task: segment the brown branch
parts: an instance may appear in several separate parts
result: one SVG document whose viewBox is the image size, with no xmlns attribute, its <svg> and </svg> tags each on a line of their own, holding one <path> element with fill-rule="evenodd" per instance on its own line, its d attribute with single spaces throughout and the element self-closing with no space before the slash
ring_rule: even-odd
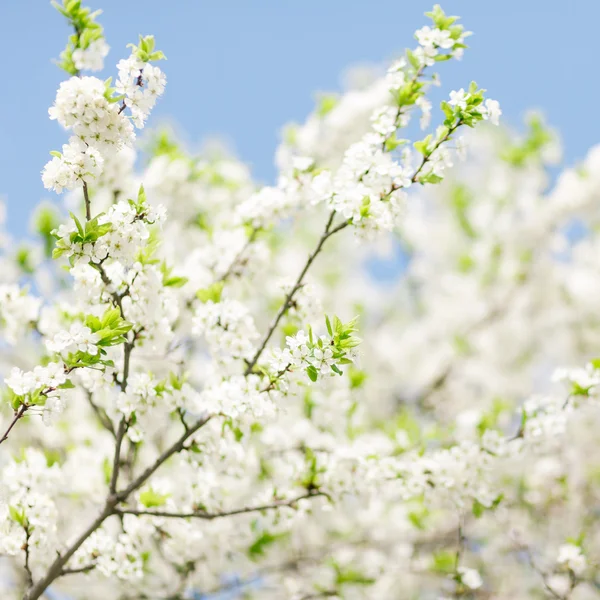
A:
<svg viewBox="0 0 600 600">
<path fill-rule="evenodd" d="M 247 250 L 255 240 L 258 233 L 258 229 L 254 228 L 252 231 L 248 239 L 242 248 L 237 254 L 225 272 L 218 280 L 219 282 L 223 282 L 227 280 L 233 273 L 236 266 L 243 256 Z"/>
<path fill-rule="evenodd" d="M 126 500 L 128 496 L 142 486 L 153 473 L 167 460 L 176 453 L 184 449 L 187 440 L 210 420 L 210 415 L 199 420 L 170 447 L 157 458 L 154 463 L 150 466 L 125 489 L 114 494 L 109 495 L 101 512 L 79 537 L 72 543 L 64 553 L 59 555 L 50 566 L 45 575 L 28 590 L 24 596 L 23 600 L 38 600 L 44 592 L 62 573 L 66 564 L 88 537 L 102 525 L 107 518 L 116 513 L 117 504 Z"/>
<path fill-rule="evenodd" d="M 349 225 L 349 221 L 345 221 L 332 229 L 332 224 L 337 211 L 333 210 L 330 215 L 323 233 L 314 251 L 309 255 L 307 260 L 294 285 L 286 297 L 264 338 L 260 346 L 252 358 L 248 363 L 245 372 L 246 376 L 252 372 L 259 359 L 276 329 L 280 321 L 287 311 L 292 303 L 295 293 L 302 287 L 304 277 L 312 264 L 321 251 L 325 243 L 331 236 L 340 231 Z"/>
<path fill-rule="evenodd" d="M 116 437 L 116 433 L 113 425 L 111 420 L 108 416 L 105 410 L 99 406 L 94 402 L 93 396 L 91 392 L 87 391 L 88 402 L 103 427 L 112 434 L 113 437 Z"/>
<path fill-rule="evenodd" d="M 119 503 L 126 500 L 128 496 L 146 482 L 147 479 L 167 460 L 175 454 L 185 449 L 185 442 L 211 419 L 213 415 L 209 415 L 200 419 L 194 424 L 188 427 L 176 442 L 159 456 L 152 465 L 148 467 L 132 482 L 123 490 L 116 493 L 116 498 Z"/>
<path fill-rule="evenodd" d="M 83 191 L 85 203 L 86 217 L 86 221 L 90 221 L 92 217 L 91 214 L 91 204 L 87 182 L 83 181 Z"/>
<path fill-rule="evenodd" d="M 326 496 L 325 493 L 318 491 L 312 491 L 289 500 L 283 500 L 275 501 L 269 504 L 256 506 L 244 507 L 228 511 L 211 513 L 203 511 L 195 511 L 184 513 L 178 513 L 166 511 L 146 510 L 141 510 L 125 508 L 118 508 L 114 511 L 118 514 L 130 514 L 140 516 L 144 515 L 148 516 L 168 518 L 197 518 L 207 520 L 211 520 L 225 517 L 254 512 L 277 509 L 283 507 L 296 508 L 296 504 L 301 500 L 321 496 Z"/>
<path fill-rule="evenodd" d="M 78 574 L 90 572 L 96 568 L 96 563 L 90 564 L 82 567 L 76 568 L 69 568 L 61 570 L 60 575 L 58 576 L 62 576 L 74 574 Z"/>
<path fill-rule="evenodd" d="M 31 586 L 33 583 L 33 577 L 30 566 L 30 541 L 31 531 L 28 524 L 23 528 L 25 529 L 26 539 L 24 546 L 25 556 L 25 561 L 24 568 L 26 573 L 27 581 L 27 586 Z"/>
<path fill-rule="evenodd" d="M 32 586 L 25 594 L 23 600 L 38 600 L 51 583 L 60 576 L 64 566 L 92 533 L 97 530 L 108 517 L 113 514 L 115 506 L 117 502 L 116 498 L 109 498 L 100 514 L 97 517 L 86 529 L 69 547 L 64 553 L 59 555 L 50 566 L 45 575 Z"/>
<path fill-rule="evenodd" d="M 421 172 L 425 166 L 429 161 L 434 152 L 444 144 L 459 127 L 463 124 L 462 119 L 459 118 L 455 125 L 449 128 L 447 134 L 437 141 L 434 147 L 430 153 L 424 156 L 422 161 L 416 170 L 411 179 L 412 183 L 416 183 Z"/>
<path fill-rule="evenodd" d="M 22 418 L 30 406 L 26 404 L 22 404 L 18 411 L 16 411 L 13 419 L 9 425 L 7 429 L 0 440 L 0 444 L 7 440 L 10 433 L 13 428 L 16 424 L 18 420 Z"/>
</svg>

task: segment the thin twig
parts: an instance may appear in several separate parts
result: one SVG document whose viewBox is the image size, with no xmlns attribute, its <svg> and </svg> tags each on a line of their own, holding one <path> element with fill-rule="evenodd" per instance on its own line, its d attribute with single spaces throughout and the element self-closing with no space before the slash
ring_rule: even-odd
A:
<svg viewBox="0 0 600 600">
<path fill-rule="evenodd" d="M 220 282 L 226 281 L 233 273 L 234 270 L 238 263 L 251 245 L 255 240 L 258 233 L 258 229 L 253 229 L 248 239 L 240 251 L 238 252 L 225 272 L 218 280 Z"/>
<path fill-rule="evenodd" d="M 91 203 L 88 189 L 87 182 L 83 181 L 83 191 L 85 203 L 86 216 L 86 220 L 89 221 L 91 220 Z"/>
<path fill-rule="evenodd" d="M 349 222 L 345 221 L 332 229 L 332 225 L 336 212 L 335 210 L 331 212 L 324 231 L 315 249 L 309 256 L 294 285 L 286 297 L 264 338 L 260 346 L 252 358 L 248 363 L 245 371 L 245 375 L 249 375 L 253 370 L 279 323 L 289 308 L 296 293 L 302 286 L 304 277 L 312 264 L 321 251 L 327 239 L 336 233 L 348 226 Z"/>
<path fill-rule="evenodd" d="M 209 415 L 200 419 L 186 430 L 174 444 L 166 450 L 157 458 L 153 464 L 148 467 L 132 482 L 123 490 L 115 494 L 119 502 L 126 500 L 128 496 L 146 482 L 146 481 L 157 469 L 173 455 L 185 449 L 185 442 L 211 419 L 213 415 Z"/>
<path fill-rule="evenodd" d="M 61 576 L 84 573 L 90 572 L 96 568 L 96 563 L 90 564 L 82 567 L 76 568 L 69 568 L 61 570 L 60 575 Z"/>
<path fill-rule="evenodd" d="M 28 524 L 24 527 L 26 535 L 26 540 L 24 545 L 25 557 L 25 561 L 24 568 L 26 573 L 27 579 L 27 587 L 31 586 L 33 583 L 33 578 L 30 566 L 30 540 L 31 532 Z"/>
<path fill-rule="evenodd" d="M 13 428 L 19 419 L 21 419 L 26 411 L 27 411 L 30 406 L 26 404 L 22 404 L 19 410 L 15 412 L 14 417 L 4 434 L 0 440 L 0 444 L 7 440 L 10 433 Z"/>
<path fill-rule="evenodd" d="M 204 511 L 195 511 L 184 513 L 178 513 L 166 511 L 146 510 L 141 510 L 125 508 L 121 509 L 116 509 L 116 514 L 130 514 L 140 516 L 144 515 L 148 516 L 170 518 L 197 518 L 207 520 L 211 520 L 236 515 L 254 512 L 258 512 L 285 507 L 296 508 L 296 504 L 301 500 L 321 496 L 325 496 L 325 493 L 318 491 L 309 492 L 289 500 L 280 500 L 268 504 L 256 506 L 244 507 L 227 511 L 211 513 Z"/>
<path fill-rule="evenodd" d="M 116 433 L 113 425 L 105 410 L 99 406 L 94 402 L 93 395 L 89 390 L 87 393 L 88 402 L 90 406 L 96 415 L 99 421 L 104 428 L 111 433 L 113 437 L 116 437 Z"/>
<path fill-rule="evenodd" d="M 61 574 L 65 565 L 91 534 L 99 528 L 107 518 L 116 513 L 117 504 L 126 500 L 130 494 L 139 489 L 156 470 L 173 455 L 185 448 L 185 442 L 195 433 L 209 421 L 211 417 L 207 416 L 199 420 L 192 426 L 170 447 L 157 458 L 154 463 L 150 466 L 125 489 L 109 496 L 101 512 L 79 537 L 70 545 L 64 553 L 59 555 L 50 566 L 45 575 L 26 592 L 23 600 L 38 600 L 44 592 Z"/>
</svg>

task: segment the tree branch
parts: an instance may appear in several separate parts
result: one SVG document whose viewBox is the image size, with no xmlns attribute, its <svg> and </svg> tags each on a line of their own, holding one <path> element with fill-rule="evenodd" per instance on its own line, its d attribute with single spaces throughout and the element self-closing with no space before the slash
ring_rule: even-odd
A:
<svg viewBox="0 0 600 600">
<path fill-rule="evenodd" d="M 47 588 L 63 573 L 64 567 L 70 559 L 90 535 L 99 528 L 108 517 L 117 513 L 116 508 L 117 504 L 126 500 L 128 496 L 142 486 L 153 473 L 167 460 L 176 453 L 184 449 L 187 440 L 210 420 L 210 415 L 199 420 L 192 426 L 170 447 L 157 458 L 154 463 L 150 466 L 126 488 L 120 492 L 109 495 L 103 509 L 97 517 L 87 528 L 69 547 L 64 553 L 58 556 L 48 569 L 45 575 L 26 592 L 23 600 L 38 600 Z"/>
<path fill-rule="evenodd" d="M 253 357 L 248 363 L 245 372 L 246 377 L 252 372 L 259 359 L 282 318 L 288 310 L 297 291 L 302 287 L 304 277 L 312 264 L 321 251 L 328 238 L 348 226 L 349 222 L 345 221 L 332 229 L 332 225 L 336 212 L 335 210 L 331 212 L 324 231 L 315 249 L 309 256 L 293 287 L 287 295 L 281 307 L 269 328 L 260 346 Z"/>
<path fill-rule="evenodd" d="M 104 428 L 111 433 L 113 437 L 117 436 L 112 423 L 105 410 L 103 409 L 94 402 L 93 396 L 91 392 L 87 391 L 88 402 L 90 406 L 96 415 L 99 421 Z"/>
<path fill-rule="evenodd" d="M 141 487 L 152 474 L 167 460 L 175 454 L 185 449 L 185 442 L 211 419 L 213 415 L 209 415 L 200 419 L 193 425 L 188 427 L 176 442 L 159 456 L 152 465 L 146 469 L 132 482 L 123 490 L 115 494 L 116 498 L 118 502 L 122 502 L 134 491 Z"/>
<path fill-rule="evenodd" d="M 60 576 L 64 566 L 92 533 L 97 530 L 108 517 L 113 514 L 114 508 L 117 502 L 116 498 L 109 498 L 100 514 L 97 517 L 88 527 L 69 547 L 64 553 L 58 556 L 50 566 L 43 578 L 37 581 L 25 594 L 23 600 L 37 600 L 52 583 L 57 578 Z"/>
<path fill-rule="evenodd" d="M 210 520 L 236 515 L 254 512 L 258 512 L 285 507 L 296 508 L 296 504 L 301 500 L 321 496 L 326 496 L 325 492 L 316 491 L 309 492 L 289 500 L 283 500 L 275 501 L 269 504 L 248 507 L 244 507 L 227 511 L 211 513 L 203 511 L 195 511 L 184 513 L 178 513 L 166 511 L 146 510 L 141 510 L 125 508 L 118 508 L 114 511 L 118 514 L 129 514 L 141 516 L 143 515 L 148 516 L 168 518 L 196 518 Z"/>
<path fill-rule="evenodd" d="M 87 182 L 83 181 L 83 191 L 85 203 L 86 216 L 86 220 L 89 221 L 92 219 L 91 212 L 91 204 Z"/>
<path fill-rule="evenodd" d="M 238 263 L 241 259 L 247 250 L 252 244 L 256 238 L 258 233 L 258 229 L 254 228 L 252 231 L 246 242 L 242 248 L 237 254 L 225 272 L 218 280 L 219 282 L 223 282 L 227 280 L 233 273 Z"/>
<path fill-rule="evenodd" d="M 10 433 L 13 428 L 16 424 L 18 420 L 22 418 L 24 414 L 28 409 L 30 405 L 23 404 L 15 414 L 13 419 L 9 425 L 7 429 L 0 440 L 0 444 L 7 440 Z"/>
</svg>

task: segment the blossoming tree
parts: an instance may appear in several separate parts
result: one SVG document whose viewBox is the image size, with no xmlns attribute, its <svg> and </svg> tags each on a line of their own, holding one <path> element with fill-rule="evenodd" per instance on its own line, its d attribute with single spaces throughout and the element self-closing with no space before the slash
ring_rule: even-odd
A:
<svg viewBox="0 0 600 600">
<path fill-rule="evenodd" d="M 118 64 L 115 85 L 84 73 L 101 70 L 108 50 L 98 16 L 76 0 L 53 4 L 75 30 L 58 64 L 70 76 L 60 86 L 49 115 L 67 131 L 70 139 L 42 170 L 44 186 L 64 195 L 69 214 L 44 203 L 33 217 L 39 241 L 16 244 L 0 235 L 0 369 L 4 375 L 1 443 L 0 584 L 3 599 L 175 600 L 230 597 L 280 598 L 600 598 L 594 565 L 600 555 L 597 515 L 600 488 L 595 391 L 600 383 L 599 343 L 600 149 L 593 149 L 580 167 L 565 170 L 550 188 L 546 167 L 558 158 L 558 140 L 537 116 L 531 116 L 525 136 L 485 126 L 484 120 L 497 125 L 501 108 L 473 83 L 453 92 L 434 112 L 427 92 L 441 81 L 433 69 L 463 55 L 467 31 L 437 5 L 428 16 L 432 22 L 415 33 L 418 45 L 390 67 L 386 75 L 340 97 L 324 96 L 305 124 L 288 126 L 277 156 L 278 184 L 259 188 L 244 165 L 222 152 L 191 156 L 166 132 L 153 135 L 146 167 L 136 172 L 134 142 L 166 84 L 153 36 L 144 36 Z M 375 275 L 371 257 L 401 247 L 407 268 L 393 267 L 393 280 Z M 418 112 L 423 139 L 410 122 Z"/>
</svg>

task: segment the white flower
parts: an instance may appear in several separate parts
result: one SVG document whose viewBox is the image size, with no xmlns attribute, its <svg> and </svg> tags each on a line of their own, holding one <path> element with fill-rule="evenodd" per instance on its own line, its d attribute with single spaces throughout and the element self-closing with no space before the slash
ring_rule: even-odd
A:
<svg viewBox="0 0 600 600">
<path fill-rule="evenodd" d="M 118 103 L 109 102 L 105 96 L 105 83 L 94 77 L 73 77 L 60 84 L 53 107 L 49 109 L 50 118 L 56 120 L 84 144 L 101 152 L 116 151 L 125 145 L 131 145 L 134 138 L 133 127 L 127 117 L 120 110 Z"/>
<path fill-rule="evenodd" d="M 91 182 L 98 178 L 102 172 L 103 158 L 93 146 L 87 147 L 77 138 L 71 138 L 70 143 L 62 147 L 62 155 L 53 157 L 45 166 L 42 175 L 42 180 L 45 188 L 53 190 L 59 194 L 64 190 L 71 190 L 85 182 Z"/>
<path fill-rule="evenodd" d="M 565 566 L 577 576 L 581 576 L 587 567 L 587 560 L 580 547 L 571 543 L 560 546 L 558 553 L 557 563 Z"/>
<path fill-rule="evenodd" d="M 461 582 L 466 586 L 471 589 L 476 589 L 480 588 L 483 582 L 481 577 L 478 571 L 474 569 L 463 567 L 458 567 L 457 571 L 460 577 Z"/>
<path fill-rule="evenodd" d="M 450 91 L 450 99 L 447 103 L 451 106 L 455 106 L 462 110 L 466 109 L 466 103 L 470 95 L 466 93 L 462 87 L 459 91 Z"/>
<path fill-rule="evenodd" d="M 499 103 L 498 101 L 491 99 L 487 99 L 484 104 L 484 109 L 482 113 L 483 117 L 488 120 L 495 125 L 499 125 L 499 119 L 502 114 Z"/>
<path fill-rule="evenodd" d="M 158 97 L 163 94 L 166 83 L 166 77 L 159 67 L 144 63 L 133 54 L 127 59 L 121 60 L 117 65 L 119 76 L 116 85 L 117 92 L 125 96 L 124 102 L 131 112 L 134 122 L 138 128 L 142 128 Z"/>
<path fill-rule="evenodd" d="M 90 328 L 78 322 L 71 324 L 69 331 L 62 331 L 56 334 L 52 340 L 47 340 L 46 346 L 49 351 L 60 354 L 62 352 L 73 353 L 78 351 L 87 353 L 93 356 L 99 353 L 98 347 L 96 343 L 99 339 L 98 334 L 92 332 Z"/>
<path fill-rule="evenodd" d="M 425 129 L 429 126 L 431 119 L 431 115 L 432 105 L 430 101 L 424 96 L 419 96 L 415 103 L 422 111 L 422 115 L 420 121 L 420 125 L 421 129 Z"/>
<path fill-rule="evenodd" d="M 90 42 L 87 48 L 76 48 L 72 54 L 72 59 L 76 69 L 80 70 L 101 71 L 104 67 L 104 59 L 107 55 L 109 51 L 109 46 L 102 37 L 98 39 Z"/>
</svg>

